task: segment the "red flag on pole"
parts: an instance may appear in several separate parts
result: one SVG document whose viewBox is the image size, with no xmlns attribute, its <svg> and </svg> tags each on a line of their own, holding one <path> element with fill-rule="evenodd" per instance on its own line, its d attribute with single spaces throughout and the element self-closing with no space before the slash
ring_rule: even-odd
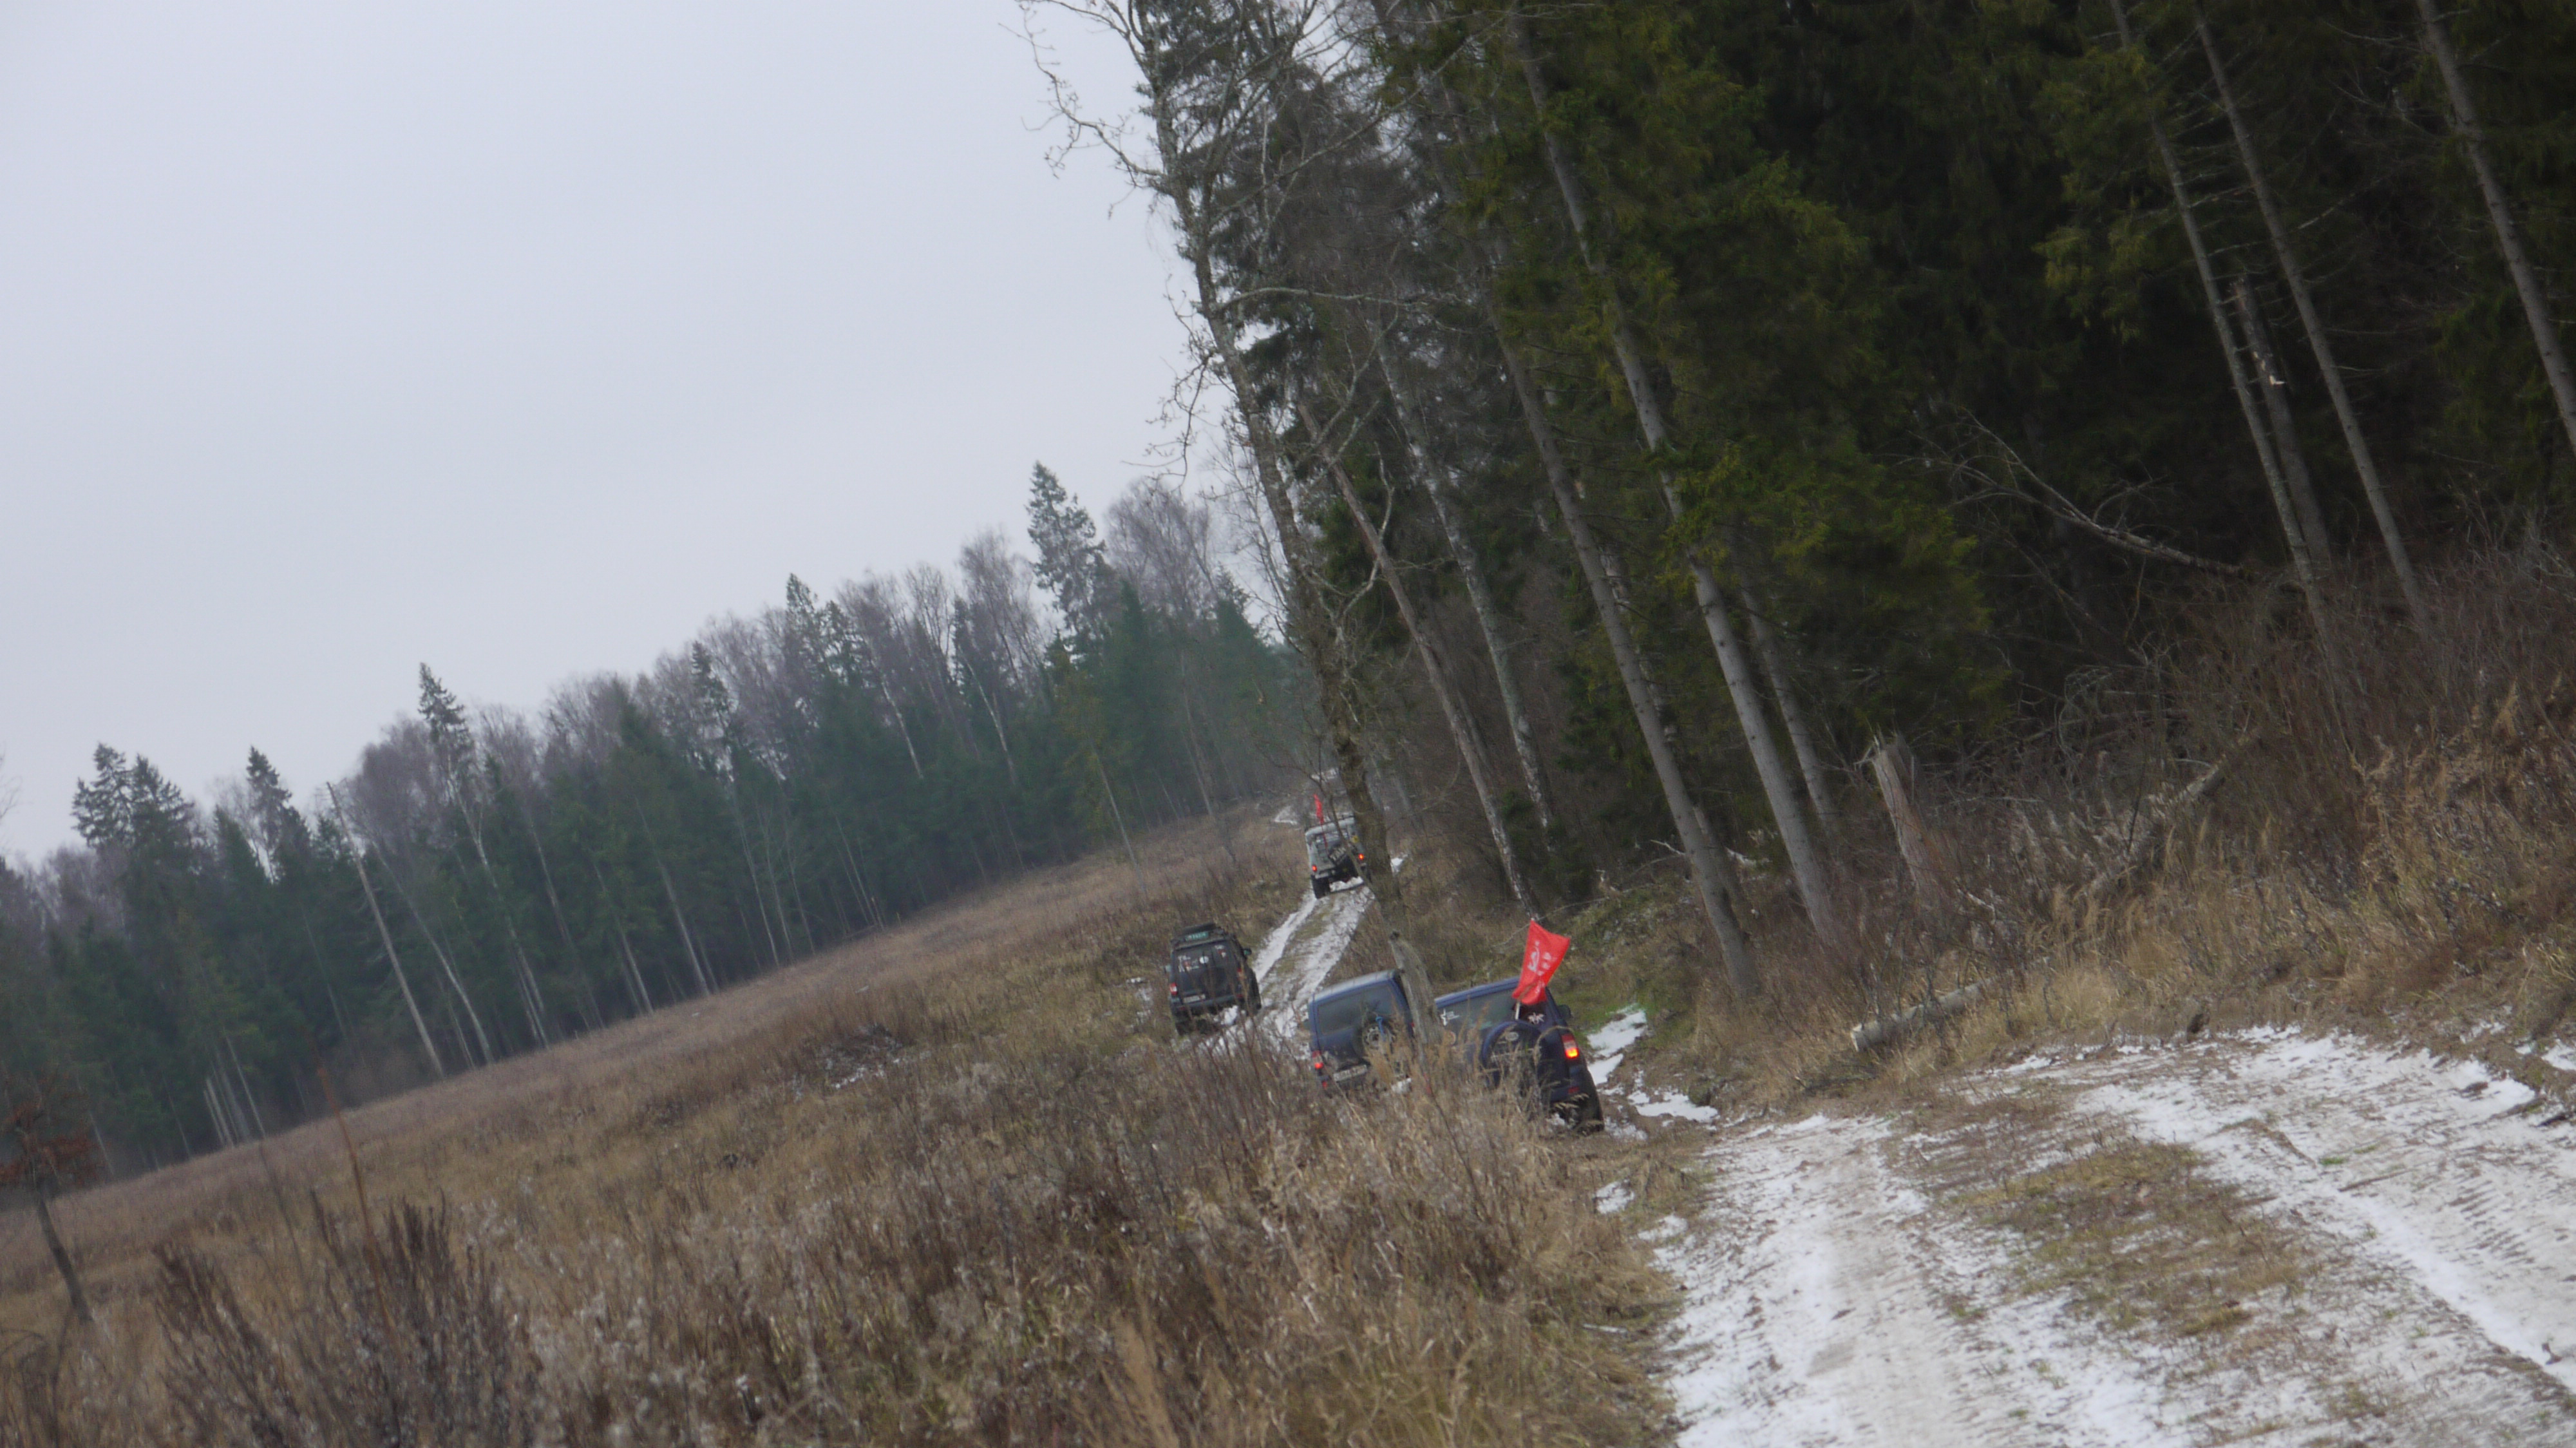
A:
<svg viewBox="0 0 2576 1448">
<path fill-rule="evenodd" d="M 1543 997 L 1549 983 L 1563 961 L 1571 945 L 1570 938 L 1551 932 L 1533 919 L 1529 927 L 1521 973 L 1512 994 L 1514 1000 L 1526 1005 L 1535 1004 Z"/>
</svg>

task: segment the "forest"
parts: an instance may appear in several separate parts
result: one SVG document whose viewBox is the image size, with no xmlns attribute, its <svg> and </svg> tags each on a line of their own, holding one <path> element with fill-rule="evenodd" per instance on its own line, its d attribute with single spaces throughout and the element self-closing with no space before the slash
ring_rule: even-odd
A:
<svg viewBox="0 0 2576 1448">
<path fill-rule="evenodd" d="M 1280 788 L 1294 764 L 1295 679 L 1248 618 L 1206 504 L 1147 480 L 1109 506 L 1104 530 L 1042 465 L 1030 485 L 1030 563 L 996 530 L 968 541 L 952 571 L 929 565 L 845 584 L 828 600 L 792 576 L 779 605 L 718 622 L 641 677 L 590 676 L 565 683 L 534 718 L 503 707 L 472 710 L 424 663 L 417 703 L 304 805 L 259 750 L 211 802 L 193 801 L 142 756 L 101 745 L 73 804 L 82 845 L 0 879 L 0 1062 L 24 1077 L 68 1073 L 119 1168 L 139 1168 L 267 1135 L 345 1104 L 472 1068 L 765 973 L 967 891 L 1151 826 Z"/>
<path fill-rule="evenodd" d="M 2576 392 L 2560 331 L 2576 244 L 2576 11 L 2547 1 L 1937 0 L 1467 4 L 1433 0 L 1026 0 L 1032 39 L 1076 26 L 1124 47 L 1133 89 L 1101 97 L 1050 75 L 1065 164 L 1116 166 L 1167 222 L 1226 480 L 1210 497 L 1143 482 L 1093 522 L 1042 468 L 1032 482 L 1027 559 L 997 533 L 967 543 L 954 568 L 867 579 L 715 626 L 643 677 L 577 680 L 534 715 L 470 710 L 424 665 L 419 706 L 304 804 L 259 755 L 210 803 L 189 800 L 142 757 L 102 746 L 76 808 L 84 847 L 0 879 L 0 1059 L 73 1072 L 125 1163 L 162 1162 L 319 1113 L 316 1061 L 359 1096 L 458 1071 L 762 972 L 1013 871 L 1291 788 L 1329 760 L 1373 858 L 1388 858 L 1389 816 L 1473 862 L 1476 887 L 1542 917 L 1650 868 L 1686 875 L 1712 990 L 1746 1002 L 1857 950 L 1865 913 L 1844 869 L 1874 768 L 1912 755 L 1963 768 L 2003 761 L 2193 648 L 2215 616 L 2250 620 L 2275 656 L 2358 680 L 2384 631 L 2423 627 L 2450 584 L 2509 556 L 2555 578 L 2576 461 Z M 1264 541 L 1257 593 L 1218 567 L 1217 533 L 1239 520 Z M 1748 918 L 1777 894 L 1814 948 L 1766 955 Z"/>
</svg>

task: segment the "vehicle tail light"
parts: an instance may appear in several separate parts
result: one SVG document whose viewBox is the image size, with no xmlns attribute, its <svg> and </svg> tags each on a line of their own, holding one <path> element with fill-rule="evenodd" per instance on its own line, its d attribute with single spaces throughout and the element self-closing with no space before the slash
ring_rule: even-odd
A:
<svg viewBox="0 0 2576 1448">
<path fill-rule="evenodd" d="M 1181 993 L 1181 989 L 1177 982 L 1169 983 L 1168 990 L 1170 994 L 1176 996 Z"/>
<path fill-rule="evenodd" d="M 1320 1074 L 1327 1072 L 1328 1068 L 1324 1054 L 1319 1048 L 1311 1052 L 1312 1067 Z"/>
<path fill-rule="evenodd" d="M 1581 1056 L 1579 1044 L 1570 1036 L 1565 1039 L 1563 1044 L 1565 1057 L 1569 1060 L 1579 1060 Z"/>
</svg>

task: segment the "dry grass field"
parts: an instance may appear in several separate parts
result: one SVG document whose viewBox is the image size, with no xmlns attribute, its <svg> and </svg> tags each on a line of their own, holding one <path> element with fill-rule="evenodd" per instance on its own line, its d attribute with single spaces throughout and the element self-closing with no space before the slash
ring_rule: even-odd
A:
<svg viewBox="0 0 2576 1448">
<path fill-rule="evenodd" d="M 1218 1048 L 1186 1049 L 1128 980 L 1153 970 L 1173 922 L 1215 916 L 1257 933 L 1303 889 L 1294 831 L 1237 819 L 1230 854 L 1206 825 L 1151 840 L 1144 893 L 1116 855 L 1041 875 L 762 981 L 533 1057 L 348 1113 L 349 1149 L 329 1122 L 61 1202 L 103 1319 L 96 1333 L 65 1332 L 60 1289 L 26 1229 L 12 1233 L 0 1277 L 11 1345 L 0 1444 L 330 1444 L 1031 1442 L 1206 1443 L 1585 1441 L 1645 1437 L 1660 1402 L 1623 1342 L 1648 1323 L 1664 1291 L 1625 1232 L 1593 1211 L 1594 1147 L 1540 1129 L 1508 1105 L 1428 1071 L 1416 1091 L 1325 1099 L 1292 1055 L 1240 1033 Z"/>
</svg>

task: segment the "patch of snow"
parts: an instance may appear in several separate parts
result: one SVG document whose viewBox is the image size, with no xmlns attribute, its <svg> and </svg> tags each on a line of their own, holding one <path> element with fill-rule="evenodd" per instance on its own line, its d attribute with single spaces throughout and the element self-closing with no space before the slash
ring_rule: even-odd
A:
<svg viewBox="0 0 2576 1448">
<path fill-rule="evenodd" d="M 1300 899 L 1299 904 L 1267 935 L 1255 954 L 1252 966 L 1254 977 L 1266 986 L 1274 969 L 1306 922 L 1323 901 L 1309 893 Z"/>
<path fill-rule="evenodd" d="M 1634 1200 L 1633 1192 L 1626 1181 L 1609 1183 L 1595 1193 L 1596 1209 L 1601 1214 L 1615 1214 L 1625 1210 Z"/>
<path fill-rule="evenodd" d="M 2576 1044 L 2557 1044 L 2540 1053 L 2540 1060 L 2562 1071 L 2576 1072 Z"/>
<path fill-rule="evenodd" d="M 1302 1036 L 1304 1007 L 1344 955 L 1373 897 L 1365 888 L 1331 894 L 1315 904 L 1323 908 L 1324 920 L 1310 941 L 1291 960 L 1263 977 L 1263 991 L 1270 1032 L 1279 1039 L 1294 1042 Z"/>
<path fill-rule="evenodd" d="M 2071 1444 L 2097 1448 L 2191 1444 L 2196 1437 L 2162 1408 L 2159 1384 L 2110 1345 L 2069 1325 L 2054 1299 L 2010 1299 L 1996 1289 L 2004 1267 L 1998 1248 L 1931 1206 L 1893 1173 L 1882 1124 L 1816 1117 L 1809 1122 L 1738 1133 L 1708 1153 L 1715 1181 L 1707 1230 L 1664 1246 L 1657 1256 L 1684 1288 L 1676 1368 L 1670 1380 L 1687 1448 L 1743 1444 L 1982 1448 L 1991 1444 Z"/>
<path fill-rule="evenodd" d="M 2421 1052 L 2393 1052 L 2344 1036 L 2249 1035 L 2250 1039 L 2161 1061 L 2069 1073 L 2080 1106 L 2120 1118 L 2143 1135 L 2192 1147 L 2217 1171 L 2325 1247 L 2393 1281 L 2376 1310 L 2405 1315 L 2425 1340 L 2411 1364 L 2419 1373 L 2464 1373 L 2497 1348 L 2527 1362 L 2566 1389 L 2575 1387 L 2576 1305 L 2576 1153 L 2520 1109 L 2535 1099 L 2532 1090 L 2469 1061 L 2442 1063 Z"/>
<path fill-rule="evenodd" d="M 1714 1107 L 1694 1104 L 1686 1096 L 1676 1093 L 1664 1093 L 1651 1097 L 1638 1097 L 1633 1103 L 1633 1108 L 1639 1115 L 1671 1117 L 1705 1124 L 1716 1123 L 1720 1118 L 1720 1112 Z"/>
<path fill-rule="evenodd" d="M 1599 1028 L 1589 1034 L 1588 1041 L 1592 1056 L 1592 1073 L 1596 1084 L 1606 1090 L 1622 1062 L 1625 1052 L 1647 1033 L 1649 1023 L 1642 1006 L 1630 1005 L 1604 1022 Z"/>
</svg>

